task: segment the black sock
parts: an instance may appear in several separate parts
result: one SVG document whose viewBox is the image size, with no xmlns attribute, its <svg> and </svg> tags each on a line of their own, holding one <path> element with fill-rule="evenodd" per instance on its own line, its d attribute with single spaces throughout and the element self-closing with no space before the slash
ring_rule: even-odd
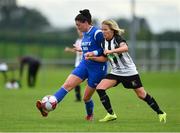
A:
<svg viewBox="0 0 180 133">
<path fill-rule="evenodd" d="M 77 101 L 81 101 L 81 89 L 80 85 L 77 85 L 75 88 L 75 93 L 76 99 Z"/>
<path fill-rule="evenodd" d="M 105 91 L 105 90 L 98 89 L 97 92 L 100 98 L 101 102 L 106 110 L 109 114 L 113 114 L 113 111 L 111 105 L 110 100 L 108 96 Z"/>
<path fill-rule="evenodd" d="M 146 101 L 149 106 L 156 112 L 158 113 L 156 114 L 163 114 L 163 112 L 162 112 L 154 98 L 152 97 L 148 94 L 146 94 L 146 97 L 142 100 Z"/>
</svg>

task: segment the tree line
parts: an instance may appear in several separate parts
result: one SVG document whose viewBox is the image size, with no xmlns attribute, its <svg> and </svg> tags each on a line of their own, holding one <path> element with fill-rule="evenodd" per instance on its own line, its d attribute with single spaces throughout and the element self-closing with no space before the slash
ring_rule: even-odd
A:
<svg viewBox="0 0 180 133">
<path fill-rule="evenodd" d="M 54 29 L 51 25 L 46 17 L 41 13 L 37 10 L 33 9 L 28 9 L 24 7 L 19 7 L 17 6 L 13 7 L 9 7 L 3 6 L 5 7 L 0 7 L 0 42 L 6 42 L 27 43 L 49 44 L 62 45 L 71 45 L 77 37 L 76 29 L 73 26 L 65 29 Z M 153 40 L 162 41 L 180 41 L 180 31 L 166 31 L 162 33 L 156 34 L 153 33 L 146 19 L 144 18 L 137 17 L 135 18 L 136 26 L 136 34 L 137 40 L 142 40 L 149 41 Z M 131 22 L 130 20 L 124 18 L 120 18 L 115 20 L 119 23 L 118 24 L 127 32 L 123 36 L 128 40 L 129 38 L 129 34 L 131 29 L 129 29 Z M 98 20 L 94 20 L 95 24 Z"/>
</svg>

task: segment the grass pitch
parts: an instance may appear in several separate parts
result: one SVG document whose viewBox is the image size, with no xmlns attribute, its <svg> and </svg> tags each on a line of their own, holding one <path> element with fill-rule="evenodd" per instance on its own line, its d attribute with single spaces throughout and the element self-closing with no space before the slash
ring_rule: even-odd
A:
<svg viewBox="0 0 180 133">
<path fill-rule="evenodd" d="M 51 69 L 43 68 L 38 76 L 37 86 L 34 88 L 27 88 L 25 78 L 24 79 L 22 88 L 18 90 L 9 90 L 5 89 L 2 83 L 2 79 L 0 82 L 1 83 L 0 94 L 0 132 L 10 132 L 14 131 L 19 132 L 132 132 L 180 132 L 180 104 L 179 100 L 180 94 L 180 72 L 174 73 L 157 73 L 141 73 L 141 78 L 146 91 L 150 93 L 157 101 L 162 109 L 167 113 L 167 124 L 159 123 L 157 115 L 146 105 L 146 103 L 138 99 L 133 91 L 125 89 L 120 85 L 107 91 L 110 97 L 112 104 L 114 110 L 118 117 L 117 121 L 113 121 L 106 123 L 99 123 L 98 120 L 104 117 L 106 113 L 96 93 L 94 94 L 93 99 L 95 103 L 94 117 L 94 121 L 88 122 L 84 120 L 85 114 L 84 102 L 75 102 L 74 91 L 70 92 L 62 102 L 58 105 L 57 109 L 52 112 L 50 112 L 48 118 L 43 118 L 35 107 L 36 100 L 41 98 L 45 95 L 50 94 L 54 94 L 62 84 L 72 69 L 64 68 Z M 80 86 L 84 87 L 85 83 Z M 81 89 L 82 93 L 83 93 L 84 89 Z"/>
</svg>

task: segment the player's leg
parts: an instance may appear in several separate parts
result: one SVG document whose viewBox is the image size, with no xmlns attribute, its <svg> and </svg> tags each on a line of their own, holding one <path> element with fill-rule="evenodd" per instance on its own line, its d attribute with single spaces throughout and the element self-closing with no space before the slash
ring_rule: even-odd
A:
<svg viewBox="0 0 180 133">
<path fill-rule="evenodd" d="M 62 101 L 69 91 L 70 91 L 76 86 L 80 84 L 83 80 L 87 78 L 87 74 L 85 65 L 83 64 L 81 64 L 73 70 L 72 74 L 70 74 L 62 86 L 54 95 L 56 98 L 58 102 L 58 103 Z M 40 111 L 42 115 L 42 112 L 43 110 L 37 107 Z M 36 107 L 38 102 L 37 100 Z"/>
<path fill-rule="evenodd" d="M 33 87 L 35 86 L 36 78 L 36 71 L 35 70 L 31 72 L 30 77 L 30 86 Z"/>
<path fill-rule="evenodd" d="M 28 86 L 31 87 L 32 85 L 32 70 L 30 66 L 28 69 L 27 82 Z"/>
<path fill-rule="evenodd" d="M 144 87 L 139 87 L 141 88 L 134 89 L 135 92 L 138 97 L 143 100 L 157 113 L 159 117 L 160 123 L 162 121 L 166 122 L 166 113 L 161 110 L 155 99 L 144 90 Z"/>
<path fill-rule="evenodd" d="M 74 88 L 75 88 L 75 86 L 79 85 L 83 80 L 77 76 L 72 74 L 70 74 L 63 85 L 62 86 L 54 95 L 56 98 L 58 102 L 58 103 L 64 98 L 66 94 Z"/>
<path fill-rule="evenodd" d="M 131 76 L 123 77 L 123 79 L 122 83 L 125 88 L 130 88 L 134 89 L 135 92 L 137 96 L 148 104 L 158 115 L 160 114 L 164 114 L 164 113 L 159 107 L 155 99 L 148 94 L 145 90 L 143 86 L 140 78 L 138 74 L 136 75 Z"/>
<path fill-rule="evenodd" d="M 80 65 L 73 70 L 72 74 L 70 74 L 63 85 L 54 95 L 57 99 L 59 103 L 69 91 L 70 91 L 82 82 L 87 78 L 87 72 L 86 67 L 85 65 L 81 63 Z"/>
<path fill-rule="evenodd" d="M 36 76 L 38 68 L 39 67 L 35 64 L 30 64 L 28 70 L 28 83 L 29 87 L 34 87 L 35 86 Z"/>
<path fill-rule="evenodd" d="M 88 120 L 92 120 L 93 112 L 94 105 L 92 100 L 91 98 L 94 92 L 96 87 L 100 82 L 102 79 L 106 74 L 107 67 L 106 65 L 100 66 L 102 65 L 96 65 L 94 66 L 89 66 L 87 69 L 88 81 L 87 79 L 88 85 L 86 87 L 83 100 L 84 100 L 86 108 L 87 115 L 86 119 Z"/>
<path fill-rule="evenodd" d="M 75 93 L 76 101 L 81 101 L 81 89 L 80 85 L 77 85 L 75 88 Z"/>
<path fill-rule="evenodd" d="M 135 92 L 138 97 L 143 100 L 156 112 L 158 113 L 156 114 L 161 114 L 163 113 L 160 109 L 157 103 L 153 97 L 152 97 L 148 94 L 147 93 L 144 88 L 142 84 L 141 80 L 138 74 L 137 75 L 129 76 L 123 78 L 123 80 L 122 84 L 123 84 L 125 88 L 130 88 L 134 89 Z"/>
<path fill-rule="evenodd" d="M 36 85 L 36 81 L 38 72 L 40 65 L 39 64 L 35 64 L 33 68 L 32 75 L 32 86 L 35 86 Z"/>
<path fill-rule="evenodd" d="M 98 84 L 98 85 L 96 89 L 98 94 L 101 101 L 101 102 L 108 113 L 113 114 L 113 111 L 111 105 L 110 100 L 107 94 L 106 95 L 106 90 L 114 86 L 114 84 L 115 86 L 117 81 L 116 80 L 104 79 Z"/>
<path fill-rule="evenodd" d="M 139 87 L 141 88 L 134 89 L 135 92 L 138 97 L 146 102 L 157 114 L 162 114 L 163 113 L 159 107 L 155 99 L 146 92 L 143 87 Z"/>
<path fill-rule="evenodd" d="M 70 75 L 69 76 L 63 85 L 54 95 L 56 98 L 58 102 L 59 103 L 66 95 L 69 91 L 70 91 L 76 86 L 82 82 L 82 81 L 83 80 L 78 77 L 72 74 Z M 49 114 L 48 113 L 44 108 L 43 110 L 42 104 L 40 100 L 39 99 L 36 103 L 36 106 L 40 112 L 43 117 L 45 117 Z"/>
<path fill-rule="evenodd" d="M 117 117 L 115 113 L 113 111 L 110 100 L 107 94 L 106 93 L 106 89 L 108 89 L 116 85 L 117 81 L 116 80 L 108 79 L 103 79 L 98 85 L 96 88 L 98 94 L 100 98 L 102 104 L 108 113 L 107 114 L 103 119 L 99 120 L 100 122 L 104 122 L 111 121 L 117 119 Z"/>
<path fill-rule="evenodd" d="M 85 107 L 87 115 L 85 119 L 90 121 L 93 120 L 93 116 L 94 106 L 93 100 L 91 98 L 95 91 L 95 88 L 93 88 L 87 85 L 85 89 L 85 90 L 84 94 L 83 99 L 85 103 Z"/>
</svg>

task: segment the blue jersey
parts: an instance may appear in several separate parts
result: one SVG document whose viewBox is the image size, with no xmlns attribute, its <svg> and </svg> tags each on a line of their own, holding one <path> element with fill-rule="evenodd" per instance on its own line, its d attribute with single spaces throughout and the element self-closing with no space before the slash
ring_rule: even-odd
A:
<svg viewBox="0 0 180 133">
<path fill-rule="evenodd" d="M 83 80 L 87 79 L 88 85 L 93 88 L 97 88 L 96 87 L 102 79 L 103 79 L 107 72 L 107 66 L 106 62 L 99 62 L 91 60 L 85 60 L 84 54 L 88 52 L 97 51 L 97 56 L 99 56 L 103 55 L 103 50 L 101 46 L 102 43 L 104 39 L 101 30 L 100 30 L 95 27 L 91 27 L 91 29 L 87 32 L 83 33 L 83 37 L 81 45 L 82 50 L 83 54 L 83 58 L 80 64 L 73 70 L 72 74 L 76 75 L 77 76 Z"/>
<path fill-rule="evenodd" d="M 88 32 L 84 32 L 83 35 L 81 46 L 83 54 L 83 61 L 86 63 L 97 65 L 103 65 L 107 63 L 103 63 L 90 60 L 85 60 L 84 54 L 88 52 L 97 51 L 98 53 L 97 57 L 98 56 L 101 56 L 103 54 L 103 50 L 101 46 L 102 42 L 104 41 L 104 37 L 103 36 L 102 31 L 97 28 L 92 26 Z"/>
</svg>

